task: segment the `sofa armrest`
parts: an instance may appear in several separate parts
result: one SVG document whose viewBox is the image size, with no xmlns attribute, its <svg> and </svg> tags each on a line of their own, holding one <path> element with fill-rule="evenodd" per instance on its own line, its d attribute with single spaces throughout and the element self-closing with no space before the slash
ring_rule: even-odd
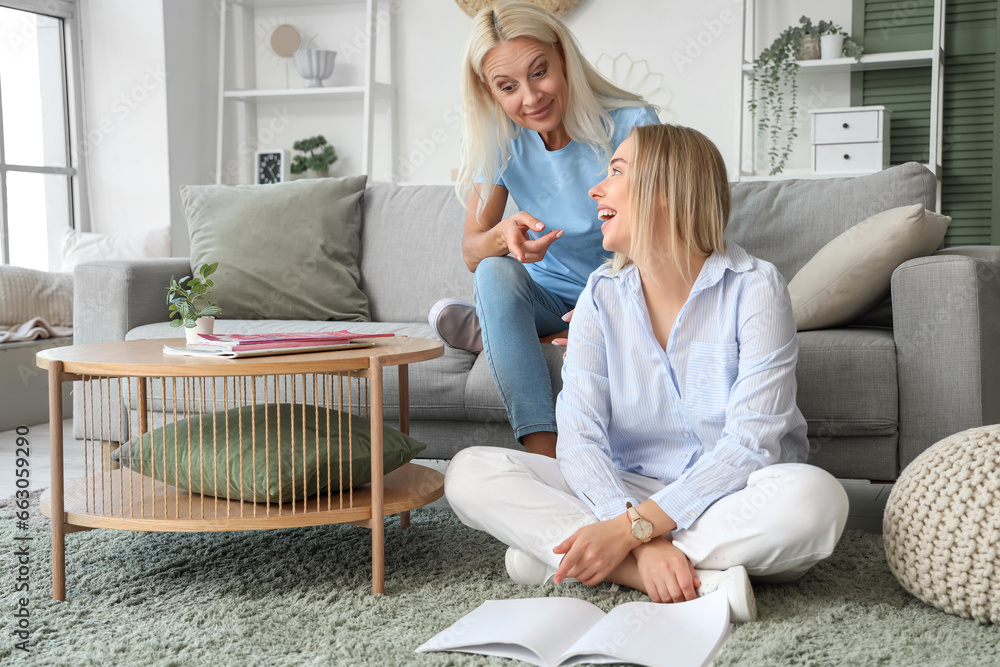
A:
<svg viewBox="0 0 1000 667">
<path fill-rule="evenodd" d="M 167 320 L 166 290 L 171 276 L 179 278 L 191 274 L 190 260 L 186 257 L 131 260 L 100 260 L 81 264 L 74 270 L 74 344 L 124 340 L 127 332 L 137 326 Z"/>
<path fill-rule="evenodd" d="M 1000 297 L 1000 246 L 964 246 L 940 250 L 932 256 L 911 260 L 898 267 L 891 279 L 894 337 L 896 342 L 900 408 L 899 463 L 901 470 L 928 447 L 942 438 L 972 427 L 1000 422 Z"/>
</svg>

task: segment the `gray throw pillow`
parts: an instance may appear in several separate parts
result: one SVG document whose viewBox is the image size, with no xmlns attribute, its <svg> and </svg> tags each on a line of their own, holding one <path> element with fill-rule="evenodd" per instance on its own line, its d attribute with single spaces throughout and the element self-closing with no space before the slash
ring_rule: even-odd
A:
<svg viewBox="0 0 1000 667">
<path fill-rule="evenodd" d="M 239 185 L 181 186 L 181 194 L 189 227 L 192 267 L 218 262 L 220 267 L 213 277 L 215 298 L 225 319 L 285 319 L 355 321 L 370 321 L 369 301 L 359 287 L 359 259 L 362 203 L 367 177 L 362 175 L 353 177 L 309 179 L 270 185 Z"/>
</svg>

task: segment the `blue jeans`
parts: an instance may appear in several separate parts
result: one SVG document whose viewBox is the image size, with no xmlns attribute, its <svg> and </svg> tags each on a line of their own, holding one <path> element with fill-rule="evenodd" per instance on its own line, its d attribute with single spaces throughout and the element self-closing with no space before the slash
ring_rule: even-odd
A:
<svg viewBox="0 0 1000 667">
<path fill-rule="evenodd" d="M 564 331 L 569 327 L 560 317 L 574 307 L 535 282 L 522 264 L 512 257 L 488 257 L 481 261 L 475 272 L 474 293 L 477 312 L 482 332 L 483 352 L 517 438 L 538 431 L 557 432 L 551 381 L 539 338 Z"/>
</svg>

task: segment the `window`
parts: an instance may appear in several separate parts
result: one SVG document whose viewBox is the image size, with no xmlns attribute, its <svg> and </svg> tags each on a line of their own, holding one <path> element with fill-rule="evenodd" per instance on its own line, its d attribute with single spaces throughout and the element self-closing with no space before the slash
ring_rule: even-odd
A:
<svg viewBox="0 0 1000 667">
<path fill-rule="evenodd" d="M 61 241 L 66 230 L 76 226 L 83 208 L 80 200 L 82 173 L 73 149 L 75 129 L 79 126 L 80 107 L 76 99 L 79 90 L 77 0 L 0 0 L 0 258 L 3 264 L 12 264 L 43 270 L 59 270 Z"/>
</svg>

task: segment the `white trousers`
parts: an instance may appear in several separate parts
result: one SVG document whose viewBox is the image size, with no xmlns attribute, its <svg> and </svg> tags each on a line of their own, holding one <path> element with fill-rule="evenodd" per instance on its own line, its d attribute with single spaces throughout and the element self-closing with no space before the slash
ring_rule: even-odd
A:
<svg viewBox="0 0 1000 667">
<path fill-rule="evenodd" d="M 715 502 L 688 528 L 672 532 L 673 542 L 699 570 L 722 570 L 742 564 L 757 581 L 781 582 L 792 581 L 832 553 L 842 533 L 848 514 L 848 499 L 840 483 L 826 471 L 806 464 L 774 464 L 751 474 L 746 487 Z M 448 465 L 445 482 L 445 494 L 455 513 L 466 525 L 487 532 L 508 545 L 527 552 L 556 570 L 562 557 L 551 550 L 578 529 L 599 520 L 568 486 L 555 459 L 525 452 L 501 448 L 473 447 L 460 451 Z M 665 486 L 657 480 L 624 471 L 621 478 L 632 496 L 640 503 Z"/>
</svg>

